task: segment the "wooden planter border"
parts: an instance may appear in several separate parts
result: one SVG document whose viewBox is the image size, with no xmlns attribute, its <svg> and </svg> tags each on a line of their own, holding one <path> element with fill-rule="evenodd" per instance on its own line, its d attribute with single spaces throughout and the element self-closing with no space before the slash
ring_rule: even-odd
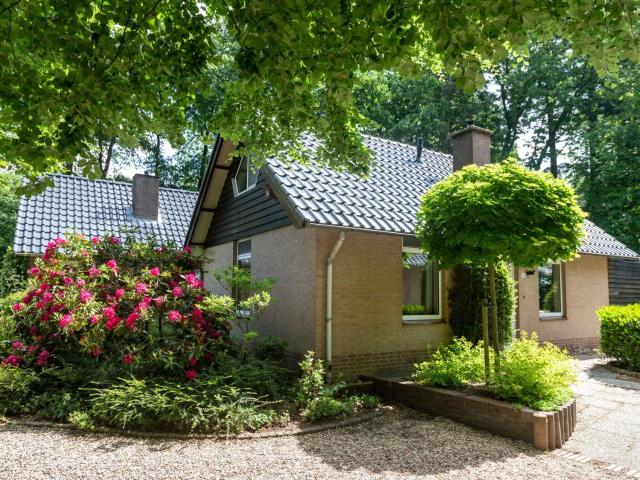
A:
<svg viewBox="0 0 640 480">
<path fill-rule="evenodd" d="M 542 412 L 526 408 L 518 408 L 512 404 L 488 398 L 447 389 L 424 386 L 410 381 L 397 381 L 371 376 L 365 376 L 361 379 L 373 382 L 375 393 L 385 399 L 399 402 L 413 408 L 433 415 L 442 416 L 473 427 L 532 444 L 536 448 L 542 450 L 553 450 L 562 446 L 569 438 L 575 429 L 576 421 L 576 404 L 574 398 L 555 412 Z"/>
</svg>

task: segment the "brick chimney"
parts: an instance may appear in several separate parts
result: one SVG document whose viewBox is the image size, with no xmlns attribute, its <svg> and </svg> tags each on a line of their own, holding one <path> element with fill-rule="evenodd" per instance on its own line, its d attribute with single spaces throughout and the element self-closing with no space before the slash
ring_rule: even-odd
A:
<svg viewBox="0 0 640 480">
<path fill-rule="evenodd" d="M 488 164 L 491 158 L 490 151 L 492 131 L 479 127 L 474 124 L 472 119 L 467 122 L 467 127 L 452 134 L 453 152 L 453 171 L 456 171 L 467 165 L 474 164 L 481 166 Z"/>
<path fill-rule="evenodd" d="M 159 178 L 148 174 L 135 174 L 133 178 L 132 197 L 132 202 L 133 214 L 137 218 L 148 220 L 158 220 L 159 202 Z"/>
</svg>

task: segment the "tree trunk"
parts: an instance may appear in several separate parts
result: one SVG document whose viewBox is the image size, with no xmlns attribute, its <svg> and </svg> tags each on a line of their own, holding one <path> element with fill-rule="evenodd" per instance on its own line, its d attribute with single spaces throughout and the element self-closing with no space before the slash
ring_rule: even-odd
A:
<svg viewBox="0 0 640 480">
<path fill-rule="evenodd" d="M 495 264 L 491 263 L 488 268 L 489 270 L 489 281 L 490 299 L 492 310 L 492 340 L 495 357 L 495 372 L 498 373 L 500 369 L 500 351 L 499 340 L 498 323 L 497 306 L 496 283 L 496 277 Z"/>
<path fill-rule="evenodd" d="M 488 307 L 486 300 L 483 300 L 481 308 L 482 316 L 483 342 L 484 351 L 485 373 L 485 383 L 489 384 L 491 379 L 490 364 L 489 339 Z"/>
</svg>

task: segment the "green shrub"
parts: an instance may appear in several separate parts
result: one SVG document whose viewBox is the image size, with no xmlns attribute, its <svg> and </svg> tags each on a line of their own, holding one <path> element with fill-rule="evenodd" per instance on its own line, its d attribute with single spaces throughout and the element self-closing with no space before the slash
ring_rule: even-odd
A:
<svg viewBox="0 0 640 480">
<path fill-rule="evenodd" d="M 403 308 L 403 315 L 421 315 L 426 313 L 426 306 L 418 304 L 404 304 L 402 310 Z"/>
<path fill-rule="evenodd" d="M 27 271 L 29 260 L 27 256 L 19 256 L 14 253 L 11 247 L 7 248 L 0 260 L 0 278 L 3 280 L 0 283 L 0 298 L 25 288 Z"/>
<path fill-rule="evenodd" d="M 17 333 L 16 324 L 11 307 L 22 299 L 26 292 L 17 292 L 8 295 L 0 299 L 0 351 L 10 343 L 17 339 Z"/>
<path fill-rule="evenodd" d="M 463 337 L 457 337 L 448 345 L 441 345 L 429 360 L 415 366 L 414 378 L 417 382 L 428 385 L 447 387 L 454 387 L 482 381 L 484 374 L 484 355 L 482 342 L 475 345 Z"/>
<path fill-rule="evenodd" d="M 228 385 L 229 379 L 213 376 L 208 378 L 203 376 L 189 382 L 179 382 L 156 379 L 144 379 L 124 378 L 109 386 L 93 390 L 91 394 L 92 407 L 91 416 L 98 423 L 124 429 L 149 430 L 169 430 L 187 432 L 214 433 L 237 433 L 247 429 L 254 430 L 269 424 L 277 419 L 277 414 L 270 403 L 263 401 L 252 391 Z"/>
<path fill-rule="evenodd" d="M 449 290 L 450 318 L 449 322 L 455 335 L 466 338 L 476 344 L 483 339 L 482 331 L 481 304 L 482 299 L 488 297 L 488 274 L 487 269 L 464 265 L 453 267 L 452 274 L 452 281 L 453 285 Z M 499 342 L 503 346 L 512 340 L 512 324 L 515 313 L 516 295 L 515 283 L 505 262 L 496 263 L 496 293 L 498 308 Z M 492 335 L 491 324 L 490 325 L 490 335 Z M 491 315 L 491 307 L 488 314 Z"/>
<path fill-rule="evenodd" d="M 365 409 L 376 408 L 379 403 L 377 397 L 370 395 L 352 395 L 340 398 L 337 396 L 344 387 L 344 383 L 338 383 L 331 385 L 325 385 L 325 371 L 323 361 L 314 357 L 314 352 L 308 352 L 303 361 L 299 362 L 302 373 L 298 383 L 296 398 L 296 404 L 300 410 L 301 417 L 308 421 L 315 421 L 331 417 L 351 415 Z"/>
<path fill-rule="evenodd" d="M 602 352 L 608 356 L 614 358 L 625 367 L 633 370 L 640 371 L 640 304 L 635 304 L 624 306 L 608 306 L 600 308 L 597 313 L 601 323 L 600 330 L 600 334 L 601 338 L 600 343 Z"/>
<path fill-rule="evenodd" d="M 37 383 L 38 377 L 36 373 L 16 367 L 0 365 L 0 415 L 23 413 L 25 404 L 27 403 L 33 394 L 33 386 Z"/>
<path fill-rule="evenodd" d="M 267 396 L 273 399 L 281 399 L 290 393 L 293 373 L 288 369 L 279 361 L 249 357 L 243 361 L 231 355 L 223 355 L 217 361 L 215 368 L 216 374 L 222 377 L 232 379 L 233 385 L 243 389 L 251 389 L 261 396 Z"/>
<path fill-rule="evenodd" d="M 503 353 L 500 372 L 495 379 L 492 390 L 499 398 L 538 410 L 552 410 L 567 402 L 573 395 L 571 384 L 576 381 L 575 366 L 573 361 L 567 352 L 554 345 L 547 343 L 541 345 L 535 332 L 529 336 L 522 331 L 520 338 L 515 341 Z"/>
</svg>

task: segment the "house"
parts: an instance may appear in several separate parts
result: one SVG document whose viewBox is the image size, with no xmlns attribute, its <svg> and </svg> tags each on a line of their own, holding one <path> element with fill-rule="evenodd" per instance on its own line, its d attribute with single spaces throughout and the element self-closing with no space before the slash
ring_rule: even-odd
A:
<svg viewBox="0 0 640 480">
<path fill-rule="evenodd" d="M 235 264 L 250 270 L 255 278 L 271 277 L 276 280 L 273 291 L 275 300 L 262 321 L 262 330 L 286 340 L 293 355 L 300 356 L 311 349 L 324 357 L 331 368 L 348 376 L 383 369 L 398 367 L 422 359 L 428 346 L 432 348 L 452 337 L 448 322 L 447 290 L 452 280 L 448 271 L 441 271 L 419 250 L 413 231 L 420 195 L 455 170 L 469 163 L 486 164 L 490 157 L 490 131 L 471 125 L 453 135 L 453 156 L 366 135 L 364 141 L 375 157 L 371 174 L 366 180 L 347 173 L 273 160 L 257 172 L 252 169 L 248 158 L 232 159 L 233 144 L 218 138 L 185 241 L 214 259 L 207 268 L 225 268 Z M 538 332 L 540 339 L 575 348 L 598 345 L 599 327 L 595 309 L 610 303 L 608 259 L 628 259 L 637 263 L 637 254 L 589 221 L 585 223 L 587 236 L 580 249 L 580 257 L 568 263 L 551 263 L 533 271 L 517 270 L 518 298 L 517 328 Z M 311 150 L 319 146 L 313 137 L 302 139 Z M 208 274 L 209 288 L 215 291 L 218 287 Z"/>
<path fill-rule="evenodd" d="M 184 241 L 197 198 L 197 193 L 178 189 L 160 188 L 158 178 L 148 175 L 134 175 L 133 184 L 108 180 L 91 181 L 85 178 L 71 175 L 51 175 L 54 185 L 36 196 L 20 198 L 13 250 L 20 255 L 39 256 L 44 252 L 47 243 L 53 239 L 71 233 L 81 233 L 88 237 L 101 236 L 106 234 L 123 235 L 132 234 L 137 240 L 153 240 L 160 244 L 174 243 L 181 246 Z"/>
</svg>

